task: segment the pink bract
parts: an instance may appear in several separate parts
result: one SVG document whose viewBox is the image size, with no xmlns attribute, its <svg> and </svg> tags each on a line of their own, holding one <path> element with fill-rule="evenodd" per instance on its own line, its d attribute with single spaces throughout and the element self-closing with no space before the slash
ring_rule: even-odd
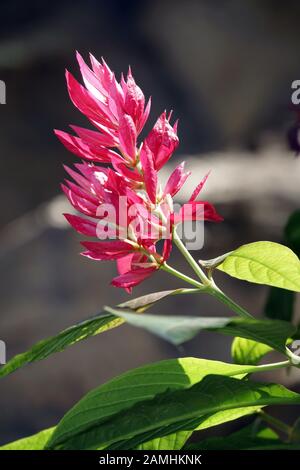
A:
<svg viewBox="0 0 300 470">
<path fill-rule="evenodd" d="M 178 213 L 174 213 L 172 198 L 181 188 L 190 174 L 184 170 L 184 162 L 177 166 L 170 176 L 163 190 L 159 183 L 158 172 L 168 161 L 178 146 L 177 123 L 170 125 L 171 114 L 163 112 L 152 129 L 143 141 L 138 143 L 138 138 L 148 119 L 151 103 L 150 98 L 147 104 L 143 93 L 134 80 L 130 68 L 125 81 L 123 75 L 119 82 L 104 60 L 100 62 L 90 55 L 91 66 L 87 65 L 78 52 L 77 57 L 84 85 L 81 85 L 67 70 L 66 75 L 69 94 L 73 103 L 88 119 L 95 129 L 88 129 L 73 125 L 70 126 L 75 135 L 63 131 L 55 130 L 57 136 L 67 149 L 80 158 L 83 162 L 75 164 L 75 169 L 64 167 L 72 180 L 66 180 L 62 188 L 74 208 L 85 217 L 65 213 L 66 219 L 75 230 L 81 234 L 99 239 L 95 241 L 85 241 L 81 243 L 85 248 L 83 255 L 94 260 L 116 260 L 119 275 L 111 281 L 114 286 L 123 288 L 130 292 L 132 288 L 151 276 L 169 258 L 172 247 L 172 233 L 175 225 L 186 220 L 208 220 L 217 222 L 222 220 L 211 203 L 196 200 L 206 180 L 208 175 L 198 184 L 187 204 L 183 205 Z M 157 249 L 157 242 L 164 240 L 161 254 Z"/>
</svg>

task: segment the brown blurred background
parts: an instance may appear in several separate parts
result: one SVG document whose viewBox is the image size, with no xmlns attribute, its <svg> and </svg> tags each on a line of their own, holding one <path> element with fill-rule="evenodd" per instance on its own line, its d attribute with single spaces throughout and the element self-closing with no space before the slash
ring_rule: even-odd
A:
<svg viewBox="0 0 300 470">
<path fill-rule="evenodd" d="M 1 5 L 0 50 L 0 79 L 5 81 L 7 89 L 7 105 L 0 105 L 2 172 L 0 176 L 0 229 L 1 284 L 0 339 L 6 341 L 8 358 L 30 347 L 33 343 L 99 311 L 104 304 L 114 304 L 128 298 L 127 294 L 108 285 L 116 269 L 112 264 L 93 263 L 79 256 L 79 237 L 66 227 L 62 214 L 68 207 L 59 190 L 59 184 L 64 177 L 62 163 L 76 161 L 54 137 L 52 128 L 66 129 L 69 123 L 87 125 L 85 120 L 69 101 L 64 80 L 64 67 L 68 68 L 79 78 L 74 52 L 77 48 L 86 58 L 89 50 L 97 57 L 103 56 L 117 75 L 131 64 L 136 80 L 147 96 L 152 95 L 153 105 L 148 131 L 161 110 L 173 108 L 180 121 L 179 134 L 182 143 L 166 171 L 184 158 L 193 173 L 190 186 L 181 195 L 182 200 L 210 167 L 213 171 L 204 194 L 226 219 L 222 225 L 207 225 L 204 250 L 194 255 L 203 259 L 216 256 L 243 243 L 265 239 L 281 241 L 283 227 L 290 213 L 299 208 L 300 182 L 299 160 L 287 149 L 286 133 L 295 118 L 290 108 L 291 82 L 300 78 L 300 2 L 261 1 L 150 0 L 104 1 L 97 0 L 47 2 L 2 0 Z M 214 334 L 202 334 L 179 350 L 143 331 L 125 326 L 91 339 L 45 361 L 37 363 L 1 380 L 0 444 L 55 424 L 70 406 L 91 388 L 128 369 L 149 362 L 171 357 L 191 355 L 230 361 L 230 339 Z M 164 300 L 154 308 L 156 312 L 204 315 L 227 315 L 227 309 L 210 298 L 196 296 Z M 261 315 L 268 289 L 217 276 L 225 290 L 254 314 Z M 182 285 L 162 273 L 157 273 L 151 280 L 135 289 L 135 295 Z M 300 375 L 294 372 L 287 377 L 282 375 L 274 377 L 297 388 Z M 291 421 L 294 411 L 275 409 L 277 415 Z M 183 267 L 180 257 L 174 252 L 172 263 Z"/>
</svg>

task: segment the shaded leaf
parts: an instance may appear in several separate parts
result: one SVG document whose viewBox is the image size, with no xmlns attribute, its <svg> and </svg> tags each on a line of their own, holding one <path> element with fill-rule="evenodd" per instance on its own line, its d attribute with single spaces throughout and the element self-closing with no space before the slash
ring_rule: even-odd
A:
<svg viewBox="0 0 300 470">
<path fill-rule="evenodd" d="M 0 378 L 11 373 L 27 364 L 45 359 L 52 354 L 59 352 L 76 343 L 116 327 L 124 323 L 124 319 L 120 318 L 116 318 L 116 316 L 103 312 L 74 325 L 61 332 L 57 335 L 38 342 L 29 350 L 15 356 L 0 369 Z M 155 293 L 140 297 L 118 305 L 123 308 L 130 308 L 137 312 L 144 311 L 156 302 L 170 295 L 174 295 L 184 293 L 184 289 L 171 290 Z"/>
<path fill-rule="evenodd" d="M 166 436 L 151 440 L 137 446 L 137 450 L 181 450 L 184 445 L 191 435 L 193 431 L 178 431 L 180 432 Z"/>
<path fill-rule="evenodd" d="M 278 321 L 234 318 L 203 317 L 173 316 L 146 314 L 140 316 L 127 310 L 105 307 L 106 311 L 124 319 L 128 323 L 137 327 L 143 328 L 177 345 L 189 340 L 203 330 L 215 331 L 227 335 L 238 336 L 260 342 L 266 344 L 272 348 L 285 354 L 287 349 L 285 347 L 287 339 L 296 332 L 296 328 L 289 323 L 277 320 Z"/>
<path fill-rule="evenodd" d="M 189 358 L 179 359 L 167 360 L 152 364 L 147 365 L 127 372 L 117 377 L 88 393 L 73 409 L 68 412 L 59 424 L 60 428 L 58 432 L 65 438 L 73 434 L 75 425 L 80 433 L 85 431 L 91 421 L 97 423 L 110 417 L 124 409 L 128 408 L 139 402 L 149 399 L 167 390 L 182 389 L 189 387 L 210 373 L 218 374 L 233 375 L 242 377 L 254 368 L 203 359 Z M 98 407 L 93 406 L 95 401 L 99 403 Z M 155 438 L 157 436 L 151 435 L 148 440 Z M 171 430 L 168 434 L 173 434 Z"/>
<path fill-rule="evenodd" d="M 199 382 L 185 390 L 168 390 L 152 398 L 137 403 L 128 409 L 123 410 L 113 416 L 107 416 L 101 420 L 94 417 L 104 404 L 97 396 L 91 397 L 89 393 L 89 407 L 86 401 L 86 397 L 66 415 L 56 429 L 47 446 L 49 448 L 78 449 L 109 448 L 116 443 L 121 442 L 124 449 L 124 441 L 131 440 L 134 436 L 136 441 L 140 438 L 140 444 L 148 440 L 149 432 L 157 431 L 157 437 L 161 437 L 169 434 L 170 424 L 173 428 L 173 432 L 184 430 L 195 429 L 195 419 L 200 424 L 207 415 L 232 409 L 255 406 L 262 406 L 278 404 L 300 404 L 300 395 L 288 390 L 281 385 L 250 382 L 219 375 L 208 375 Z"/>
<path fill-rule="evenodd" d="M 224 437 L 212 437 L 196 443 L 187 444 L 184 448 L 186 450 L 258 450 L 270 450 L 274 449 L 291 450 L 296 450 L 300 449 L 300 445 L 294 445 L 281 441 L 277 433 L 268 427 L 263 426 L 261 429 L 257 430 L 255 426 L 252 424 L 240 430 Z"/>
</svg>

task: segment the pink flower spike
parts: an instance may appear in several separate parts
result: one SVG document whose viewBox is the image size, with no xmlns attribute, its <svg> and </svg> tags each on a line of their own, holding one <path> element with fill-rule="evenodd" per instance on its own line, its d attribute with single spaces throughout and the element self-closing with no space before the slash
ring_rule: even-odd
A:
<svg viewBox="0 0 300 470">
<path fill-rule="evenodd" d="M 108 134 L 105 134 L 92 130 L 73 125 L 69 125 L 77 134 L 82 140 L 86 142 L 86 144 L 91 146 L 98 147 L 100 146 L 115 147 L 118 145 L 118 141 L 112 136 Z"/>
<path fill-rule="evenodd" d="M 131 116 L 134 122 L 136 127 L 140 132 L 143 128 L 140 128 L 140 121 L 142 120 L 144 111 L 145 99 L 144 95 L 139 87 L 137 86 L 129 68 L 126 85 L 125 83 L 124 86 L 125 90 L 126 88 L 124 104 L 124 109 L 125 113 Z"/>
<path fill-rule="evenodd" d="M 73 76 L 73 75 L 66 71 L 66 77 L 69 94 L 72 101 L 75 106 L 84 114 L 90 119 L 111 128 L 115 127 L 115 123 L 111 119 L 111 114 L 108 109 L 100 100 L 96 100 L 86 88 L 81 85 Z"/>
<path fill-rule="evenodd" d="M 93 237 L 94 241 L 83 241 L 82 245 L 87 249 L 81 254 L 93 260 L 116 260 L 119 274 L 112 282 L 114 286 L 125 288 L 129 293 L 133 287 L 149 277 L 169 258 L 172 247 L 172 228 L 178 223 L 188 220 L 208 220 L 217 222 L 222 220 L 211 203 L 196 200 L 208 176 L 207 174 L 193 192 L 188 203 L 183 205 L 179 213 L 174 213 L 172 199 L 182 187 L 190 173 L 185 171 L 184 162 L 177 166 L 170 175 L 162 192 L 158 180 L 158 172 L 167 162 L 179 144 L 177 133 L 178 120 L 171 124 L 172 113 L 163 112 L 144 141 L 136 141 L 148 118 L 151 105 L 151 98 L 146 105 L 145 96 L 136 83 L 130 69 L 125 80 L 122 74 L 120 82 L 103 59 L 99 62 L 90 54 L 91 67 L 77 52 L 77 58 L 84 83 L 84 87 L 66 70 L 66 77 L 69 94 L 73 103 L 89 120 L 95 126 L 95 131 L 78 126 L 70 126 L 75 135 L 58 130 L 54 132 L 66 148 L 83 160 L 74 164 L 75 169 L 64 167 L 70 178 L 61 186 L 71 204 L 81 215 L 65 214 L 67 221 L 78 232 L 89 237 Z"/>
<path fill-rule="evenodd" d="M 81 245 L 85 247 L 87 251 L 82 253 L 82 255 L 90 258 L 96 260 L 112 260 L 123 257 L 123 256 L 136 250 L 133 245 L 125 241 L 114 240 L 116 241 L 85 242 L 81 242 Z"/>
<path fill-rule="evenodd" d="M 130 271 L 133 258 L 136 255 L 132 254 L 128 254 L 130 255 L 125 255 L 125 256 L 116 260 L 118 272 L 119 272 L 119 275 L 122 275 Z M 132 292 L 132 288 L 130 287 L 125 287 L 126 292 L 130 294 Z"/>
<path fill-rule="evenodd" d="M 149 116 L 151 107 L 151 97 L 150 97 L 147 103 L 145 110 L 139 123 L 139 125 L 137 129 L 138 135 L 144 127 L 145 124 Z"/>
<path fill-rule="evenodd" d="M 149 197 L 152 203 L 155 204 L 156 202 L 157 180 L 157 173 L 154 167 L 153 154 L 145 142 L 140 153 L 140 159 L 143 170 L 146 189 Z"/>
<path fill-rule="evenodd" d="M 91 189 L 90 181 L 88 180 L 83 176 L 79 173 L 70 168 L 66 165 L 63 165 L 64 170 L 67 172 L 80 187 L 87 191 L 87 194 L 89 194 Z"/>
<path fill-rule="evenodd" d="M 162 262 L 167 261 L 170 256 L 172 249 L 172 242 L 171 238 L 169 238 L 164 241 L 164 243 L 162 257 Z"/>
<path fill-rule="evenodd" d="M 177 166 L 170 176 L 166 184 L 163 195 L 164 197 L 168 194 L 169 194 L 173 197 L 181 188 L 184 184 L 187 178 L 190 176 L 191 172 L 186 172 L 185 174 L 184 170 L 185 162 L 182 162 L 181 164 Z"/>
<path fill-rule="evenodd" d="M 104 97 L 100 83 L 100 81 L 95 74 L 95 72 L 89 68 L 78 51 L 76 51 L 76 56 L 80 69 L 84 83 L 89 92 L 98 99 L 104 101 Z"/>
<path fill-rule="evenodd" d="M 120 147 L 121 145 L 122 150 L 131 161 L 135 163 L 137 150 L 136 149 L 136 142 L 137 134 L 136 130 L 135 125 L 130 115 L 126 115 L 121 116 L 120 120 L 119 133 Z"/>
<path fill-rule="evenodd" d="M 80 138 L 58 130 L 54 130 L 55 134 L 67 149 L 79 157 L 89 161 L 101 162 L 106 163 L 110 162 L 112 155 L 117 155 L 116 153 L 109 149 L 101 146 L 97 147 L 91 147 Z"/>
<path fill-rule="evenodd" d="M 130 253 L 117 260 L 117 268 L 120 275 L 130 271 L 131 269 L 132 262 L 134 255 L 134 253 Z"/>
<path fill-rule="evenodd" d="M 201 191 L 207 180 L 209 176 L 211 171 L 209 171 L 200 182 L 195 189 L 192 194 L 189 200 L 189 202 L 191 202 L 195 201 Z"/>
<path fill-rule="evenodd" d="M 100 199 L 96 198 L 91 192 L 87 192 L 86 190 L 67 179 L 65 179 L 65 183 L 67 184 L 67 190 L 69 190 L 73 193 L 80 198 L 90 202 L 93 206 L 97 207 L 100 201 Z"/>
<path fill-rule="evenodd" d="M 115 170 L 125 177 L 129 179 L 137 182 L 141 182 L 142 177 L 141 176 L 136 170 L 132 170 L 125 165 L 124 160 L 122 162 L 122 158 L 115 156 L 117 157 L 114 156 L 111 161 L 112 164 Z"/>
<path fill-rule="evenodd" d="M 87 236 L 91 236 L 95 237 L 97 236 L 96 234 L 97 224 L 91 220 L 70 214 L 64 214 L 64 216 L 71 226 L 79 233 Z"/>
<path fill-rule="evenodd" d="M 216 222 L 221 222 L 223 219 L 217 212 L 213 205 L 205 201 L 193 201 L 183 205 L 180 210 L 178 214 L 175 214 L 175 224 L 184 222 L 185 221 L 189 221 L 202 220 Z"/>
<path fill-rule="evenodd" d="M 177 147 L 179 143 L 178 137 L 173 128 L 170 124 L 166 116 L 166 112 L 164 112 L 158 119 L 156 123 L 145 140 L 145 141 L 154 155 L 154 162 L 156 170 L 158 170 L 164 166 L 167 162 Z"/>
<path fill-rule="evenodd" d="M 86 199 L 77 195 L 77 194 L 70 189 L 64 185 L 63 184 L 61 185 L 62 189 L 68 198 L 71 204 L 75 209 L 84 214 L 91 217 L 96 217 L 97 209 L 97 205 L 95 205 Z"/>
<path fill-rule="evenodd" d="M 128 272 L 119 276 L 114 278 L 111 283 L 113 286 L 126 289 L 131 289 L 131 288 L 136 286 L 152 275 L 156 270 L 157 268 L 153 266 L 154 267 L 142 268 L 138 268 L 134 270 Z"/>
</svg>

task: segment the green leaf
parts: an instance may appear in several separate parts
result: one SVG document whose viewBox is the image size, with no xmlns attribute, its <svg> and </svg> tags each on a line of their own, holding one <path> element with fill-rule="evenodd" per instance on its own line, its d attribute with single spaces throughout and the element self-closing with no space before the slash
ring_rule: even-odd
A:
<svg viewBox="0 0 300 470">
<path fill-rule="evenodd" d="M 53 427 L 42 431 L 32 436 L 18 440 L 0 447 L 0 450 L 42 450 L 54 431 L 55 427 Z"/>
<path fill-rule="evenodd" d="M 90 392 L 81 400 L 64 417 L 60 423 L 56 435 L 66 439 L 74 433 L 75 425 L 79 434 L 89 427 L 90 423 L 98 423 L 113 416 L 117 413 L 132 406 L 136 403 L 152 398 L 156 395 L 168 390 L 184 389 L 194 384 L 210 373 L 242 377 L 246 374 L 253 371 L 253 367 L 237 365 L 203 359 L 189 358 L 182 358 L 162 361 L 131 370 L 115 378 Z M 149 441 L 157 436 L 150 436 Z M 94 402 L 99 403 L 95 408 Z M 172 435 L 172 430 L 168 433 Z"/>
<path fill-rule="evenodd" d="M 201 418 L 195 418 L 184 422 L 184 427 L 191 429 L 190 433 L 200 430 L 205 429 L 232 421 L 242 417 L 256 413 L 261 410 L 262 406 L 254 406 L 250 407 L 246 407 L 231 409 L 214 413 L 209 413 Z M 153 431 L 149 431 L 142 435 L 137 435 L 132 438 L 117 442 L 109 446 L 110 450 L 126 450 L 134 448 L 140 443 L 161 435 L 161 427 Z M 178 428 L 178 424 L 175 423 L 164 428 L 164 435 L 168 435 Z M 189 432 L 187 431 L 178 431 L 177 434 L 181 432 Z"/>
<path fill-rule="evenodd" d="M 240 364 L 245 364 L 254 365 L 258 364 L 265 355 L 274 349 L 266 344 L 240 337 L 235 337 L 232 343 L 231 350 L 231 354 L 233 359 L 235 363 Z"/>
<path fill-rule="evenodd" d="M 158 315 L 150 314 L 138 315 L 127 310 L 105 307 L 105 310 L 110 313 L 122 318 L 132 325 L 138 327 L 143 328 L 177 345 L 189 340 L 203 330 L 215 331 L 223 334 L 242 337 L 261 342 L 284 354 L 286 353 L 285 347 L 287 339 L 296 332 L 296 328 L 289 323 L 277 320 L 263 320 L 235 318 L 202 317 L 174 316 Z"/>
<path fill-rule="evenodd" d="M 251 424 L 244 428 L 227 436 L 207 438 L 197 443 L 188 444 L 183 448 L 186 450 L 264 450 L 280 449 L 285 450 L 293 450 L 300 449 L 300 445 L 296 445 L 282 442 L 276 432 L 269 428 L 264 426 L 257 430 L 255 424 Z"/>
<path fill-rule="evenodd" d="M 76 343 L 116 327 L 124 323 L 124 319 L 103 312 L 97 315 L 72 326 L 61 332 L 57 335 L 41 341 L 36 344 L 29 350 L 12 358 L 9 362 L 0 369 L 0 378 L 11 373 L 27 364 L 45 359 L 52 354 L 59 352 Z M 156 302 L 168 296 L 184 293 L 185 289 L 175 289 L 146 295 L 118 305 L 123 308 L 130 308 L 137 312 L 144 311 Z"/>
<path fill-rule="evenodd" d="M 117 413 L 112 416 L 103 409 L 103 400 L 93 392 L 86 397 L 65 416 L 50 439 L 47 448 L 79 449 L 109 448 L 120 441 L 124 449 L 124 441 L 134 438 L 136 442 L 140 440 L 140 444 L 146 441 L 150 433 L 156 432 L 158 438 L 170 434 L 170 425 L 175 433 L 182 430 L 195 429 L 195 423 L 200 424 L 210 414 L 245 407 L 273 405 L 278 404 L 300 404 L 300 395 L 288 390 L 281 385 L 250 382 L 219 375 L 207 375 L 203 380 L 184 390 L 169 390 L 147 399 Z M 102 420 L 98 413 L 102 409 Z"/>
<path fill-rule="evenodd" d="M 191 339 L 201 331 L 205 329 L 225 327 L 232 319 L 228 318 L 206 317 L 176 316 L 172 316 L 149 314 L 145 314 L 141 316 L 127 310 L 119 309 L 117 308 L 105 307 L 105 311 L 122 318 L 128 323 L 136 327 L 143 328 L 172 343 L 178 345 Z"/>
<path fill-rule="evenodd" d="M 236 278 L 259 284 L 264 284 L 289 290 L 299 292 L 300 290 L 300 262 L 296 254 L 287 247 L 274 242 L 262 241 L 244 245 L 230 253 L 223 262 L 217 268 Z"/>
<path fill-rule="evenodd" d="M 191 435 L 193 431 L 181 431 L 177 433 L 155 439 L 144 443 L 137 446 L 137 450 L 181 450 L 184 445 Z"/>
<path fill-rule="evenodd" d="M 0 373 L 0 377 L 8 375 L 26 364 L 42 360 L 54 353 L 60 352 L 79 341 L 81 341 L 91 336 L 93 336 L 120 325 L 125 321 L 108 314 L 100 314 L 88 320 L 86 320 L 63 331 L 57 335 L 41 341 L 36 344 L 29 350 L 12 358 L 8 363 L 1 368 Z"/>
</svg>

